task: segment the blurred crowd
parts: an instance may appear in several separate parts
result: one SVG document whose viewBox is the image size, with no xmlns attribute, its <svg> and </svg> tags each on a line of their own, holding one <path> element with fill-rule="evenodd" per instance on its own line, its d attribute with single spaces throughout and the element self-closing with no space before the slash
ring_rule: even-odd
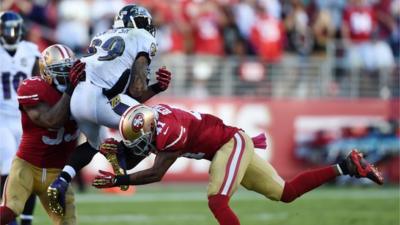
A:
<svg viewBox="0 0 400 225">
<path fill-rule="evenodd" d="M 374 62 L 375 52 L 371 51 L 370 44 L 379 40 L 379 45 L 376 50 L 382 58 L 399 57 L 400 0 L 214 0 L 170 0 L 166 1 L 146 0 L 130 1 L 126 0 L 2 0 L 1 11 L 10 9 L 21 13 L 28 23 L 27 38 L 39 44 L 41 49 L 54 42 L 64 43 L 81 53 L 85 51 L 92 35 L 110 28 L 114 16 L 123 5 L 130 3 L 136 3 L 144 6 L 151 11 L 157 30 L 159 53 L 176 53 L 213 55 L 217 56 L 226 55 L 257 55 L 269 62 L 279 61 L 285 52 L 294 52 L 302 55 L 317 54 L 320 50 L 324 51 L 327 45 L 334 41 L 340 41 L 346 45 L 353 46 L 350 56 L 355 61 L 359 56 L 363 61 Z"/>
<path fill-rule="evenodd" d="M 400 128 L 398 120 L 383 120 L 378 123 L 371 124 L 364 127 L 357 126 L 357 127 L 346 126 L 337 131 L 327 129 L 323 130 L 319 130 L 315 132 L 307 138 L 297 141 L 296 154 L 298 158 L 312 164 L 330 164 L 338 162 L 347 156 L 350 150 L 356 147 L 364 154 L 369 161 L 378 164 L 384 161 L 400 154 Z"/>
<path fill-rule="evenodd" d="M 1 0 L 0 10 L 13 10 L 20 13 L 26 21 L 26 38 L 38 44 L 41 51 L 52 43 L 62 43 L 70 47 L 79 55 L 84 54 L 92 36 L 111 28 L 114 16 L 124 5 L 134 3 L 146 7 L 152 14 L 154 23 L 157 28 L 156 37 L 158 44 L 158 59 L 152 63 L 153 68 L 165 64 L 174 74 L 173 87 L 166 93 L 180 96 L 184 95 L 199 98 L 206 98 L 213 95 L 224 95 L 295 96 L 313 96 L 315 93 L 328 96 L 361 97 L 378 97 L 387 98 L 399 95 L 398 81 L 400 74 L 399 52 L 400 48 L 400 0 L 170 0 L 166 1 L 148 0 Z"/>
</svg>

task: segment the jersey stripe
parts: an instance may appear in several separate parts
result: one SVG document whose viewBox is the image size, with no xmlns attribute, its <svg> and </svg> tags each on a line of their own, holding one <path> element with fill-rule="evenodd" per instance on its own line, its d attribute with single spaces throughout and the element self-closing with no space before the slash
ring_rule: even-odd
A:
<svg viewBox="0 0 400 225">
<path fill-rule="evenodd" d="M 221 192 L 222 195 L 228 195 L 229 192 L 233 184 L 234 184 L 238 168 L 240 164 L 240 162 L 244 148 L 243 142 L 240 135 L 237 133 L 234 135 L 234 139 L 236 143 L 236 145 L 231 155 L 233 154 L 232 162 L 231 162 L 226 166 L 229 167 L 228 174 L 229 175 L 225 174 L 225 176 L 227 176 L 226 182 L 223 184 L 223 188 Z"/>
<path fill-rule="evenodd" d="M 173 146 L 174 145 L 181 139 L 183 134 L 184 134 L 186 130 L 185 128 L 181 126 L 180 134 L 179 134 L 178 138 L 164 148 L 165 149 L 166 149 Z"/>
<path fill-rule="evenodd" d="M 33 94 L 35 95 L 21 96 L 17 96 L 18 99 L 31 99 L 38 100 L 38 95 L 39 94 Z M 35 99 L 36 97 L 37 99 Z"/>
</svg>

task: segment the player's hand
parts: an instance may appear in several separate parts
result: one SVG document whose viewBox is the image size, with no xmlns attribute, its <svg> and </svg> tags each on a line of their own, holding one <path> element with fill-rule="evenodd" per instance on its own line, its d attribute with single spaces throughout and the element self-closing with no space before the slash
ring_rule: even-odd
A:
<svg viewBox="0 0 400 225">
<path fill-rule="evenodd" d="M 111 153 L 114 154 L 116 154 L 118 150 L 118 146 L 119 142 L 113 138 L 107 138 L 100 146 L 100 147 L 99 151 L 105 156 L 106 156 Z"/>
<path fill-rule="evenodd" d="M 73 65 L 69 73 L 69 77 L 70 85 L 74 88 L 77 86 L 80 81 L 84 81 L 86 77 L 85 68 L 86 63 L 79 61 L 81 60 L 77 60 Z"/>
<path fill-rule="evenodd" d="M 100 175 L 97 175 L 93 181 L 91 185 L 97 188 L 110 188 L 116 186 L 115 184 L 116 182 L 116 175 L 110 172 L 99 170 Z"/>
<path fill-rule="evenodd" d="M 159 88 L 160 91 L 166 91 L 169 86 L 171 79 L 172 75 L 170 71 L 167 70 L 165 66 L 161 67 L 163 68 L 159 68 L 159 69 L 156 73 L 156 78 Z"/>
</svg>

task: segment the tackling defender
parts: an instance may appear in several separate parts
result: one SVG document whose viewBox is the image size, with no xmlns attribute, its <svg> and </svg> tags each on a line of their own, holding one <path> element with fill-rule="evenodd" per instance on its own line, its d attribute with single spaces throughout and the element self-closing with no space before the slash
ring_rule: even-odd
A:
<svg viewBox="0 0 400 225">
<path fill-rule="evenodd" d="M 119 128 L 124 141 L 120 142 L 109 138 L 101 147 L 101 152 L 117 154 L 128 154 L 126 158 L 137 159 L 125 161 L 131 168 L 152 152 L 156 155 L 153 167 L 127 175 L 116 176 L 111 172 L 100 171 L 101 174 L 94 179 L 93 186 L 100 188 L 105 188 L 123 185 L 141 185 L 160 181 L 166 172 L 178 157 L 186 157 L 198 159 L 206 159 L 211 161 L 209 173 L 208 198 L 209 207 L 220 225 L 240 225 L 239 220 L 229 206 L 230 197 L 234 194 L 240 184 L 248 189 L 259 193 L 272 200 L 287 202 L 291 202 L 305 193 L 341 175 L 347 175 L 359 177 L 366 177 L 379 184 L 383 184 L 383 178 L 375 167 L 367 162 L 359 152 L 353 150 L 347 158 L 339 164 L 309 171 L 300 174 L 290 181 L 284 181 L 270 164 L 254 153 L 254 147 L 260 144 L 253 140 L 244 132 L 238 128 L 225 125 L 222 120 L 212 115 L 185 111 L 165 105 L 160 104 L 151 108 L 143 105 L 134 106 L 128 109 L 122 117 Z"/>
<path fill-rule="evenodd" d="M 48 186 L 58 175 L 70 154 L 74 150 L 79 133 L 76 123 L 70 119 L 69 105 L 72 92 L 77 83 L 84 77 L 84 63 L 76 61 L 74 65 L 75 57 L 73 53 L 68 47 L 61 45 L 53 45 L 44 50 L 40 62 L 40 71 L 41 77 L 34 77 L 24 80 L 18 89 L 18 100 L 22 116 L 22 124 L 23 130 L 22 139 L 17 154 L 12 163 L 11 171 L 5 186 L 4 195 L 0 209 L 0 225 L 6 225 L 21 213 L 26 200 L 33 193 L 37 195 L 54 224 L 76 224 L 74 197 L 71 187 L 67 190 L 66 201 L 67 209 L 64 217 L 52 213 L 48 206 L 49 201 L 46 190 Z"/>
<path fill-rule="evenodd" d="M 79 127 L 87 138 L 87 142 L 82 145 L 74 152 L 58 178 L 49 186 L 48 191 L 51 207 L 54 212 L 62 214 L 64 210 L 64 204 L 63 199 L 69 183 L 78 171 L 89 163 L 96 153 L 101 142 L 100 137 L 101 128 L 107 127 L 117 129 L 121 116 L 128 107 L 136 105 L 167 89 L 171 78 L 171 73 L 164 68 L 160 68 L 156 73 L 157 83 L 148 87 L 149 75 L 149 65 L 157 50 L 155 37 L 155 31 L 150 13 L 144 8 L 136 5 L 127 5 L 121 9 L 114 19 L 113 29 L 108 30 L 93 37 L 87 54 L 82 60 L 86 65 L 86 81 L 79 83 L 72 97 L 70 106 L 71 112 Z M 120 168 L 114 168 L 117 172 Z"/>
<path fill-rule="evenodd" d="M 21 115 L 18 108 L 17 93 L 17 89 L 21 81 L 38 73 L 38 60 L 40 53 L 36 45 L 30 42 L 22 40 L 23 32 L 23 20 L 19 14 L 10 11 L 0 13 L 0 79 L 1 77 L 0 88 L 0 118 L 1 122 L 0 127 L 0 132 L 3 138 L 0 144 L 0 197 L 3 192 L 4 183 L 10 171 L 12 161 L 18 148 L 20 141 L 22 130 L 20 121 Z M 33 194 L 28 200 L 21 216 L 21 225 L 27 225 L 31 224 L 32 216 L 36 198 Z"/>
</svg>

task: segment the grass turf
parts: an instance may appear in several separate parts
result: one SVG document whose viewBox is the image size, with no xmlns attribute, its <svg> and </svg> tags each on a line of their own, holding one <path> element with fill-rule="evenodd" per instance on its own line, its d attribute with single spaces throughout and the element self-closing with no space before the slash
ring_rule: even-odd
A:
<svg viewBox="0 0 400 225">
<path fill-rule="evenodd" d="M 400 225 L 399 211 L 400 195 L 398 187 L 384 188 L 344 188 L 324 187 L 309 193 L 289 204 L 271 201 L 257 194 L 241 189 L 236 193 L 231 201 L 231 206 L 239 217 L 242 225 L 322 225 Z M 208 225 L 217 224 L 208 208 L 206 196 L 205 185 L 157 185 L 140 187 L 134 196 L 118 196 L 93 192 L 76 195 L 78 220 L 78 224 L 83 225 L 105 224 L 109 225 L 130 224 L 153 225 L 157 224 L 166 225 Z M 42 207 L 37 206 L 35 213 L 34 225 L 40 225 L 51 224 Z"/>
</svg>

